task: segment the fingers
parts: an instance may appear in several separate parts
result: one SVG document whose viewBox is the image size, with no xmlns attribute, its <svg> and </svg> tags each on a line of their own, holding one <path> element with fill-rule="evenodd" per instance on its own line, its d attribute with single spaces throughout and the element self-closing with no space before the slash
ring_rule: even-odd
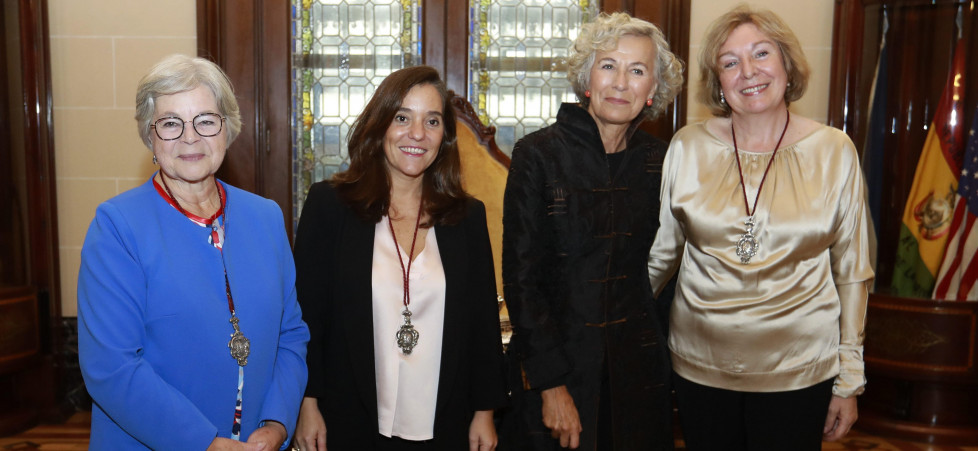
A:
<svg viewBox="0 0 978 451">
<path fill-rule="evenodd" d="M 836 441 L 846 436 L 858 417 L 858 412 L 856 398 L 842 398 L 833 396 L 829 406 L 826 422 L 823 428 L 823 438 L 827 441 Z"/>
<path fill-rule="evenodd" d="M 834 409 L 830 403 L 830 407 L 826 417 L 825 423 L 823 427 L 823 435 L 828 437 L 830 433 L 835 429 L 837 422 L 838 413 L 838 409 Z"/>
<path fill-rule="evenodd" d="M 568 434 L 569 438 L 567 447 L 571 449 L 577 449 L 579 446 L 580 431 L 576 431 L 578 432 Z"/>
<path fill-rule="evenodd" d="M 552 437 L 559 440 L 561 447 L 575 449 L 579 446 L 579 435 L 582 430 L 577 409 L 571 396 L 564 385 L 543 391 L 543 424 L 552 431 Z"/>
<path fill-rule="evenodd" d="M 488 441 L 482 438 L 474 439 L 476 438 L 469 438 L 469 451 L 494 451 L 496 447 L 496 441 Z"/>
</svg>

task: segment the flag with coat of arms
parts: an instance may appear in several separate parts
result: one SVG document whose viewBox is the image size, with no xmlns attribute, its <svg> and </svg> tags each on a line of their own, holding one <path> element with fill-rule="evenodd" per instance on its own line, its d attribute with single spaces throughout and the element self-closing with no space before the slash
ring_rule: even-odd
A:
<svg viewBox="0 0 978 451">
<path fill-rule="evenodd" d="M 978 301 L 978 257 L 978 228 L 975 223 L 978 218 L 978 106 L 976 106 L 974 118 L 970 129 L 958 186 L 953 218 L 951 223 L 950 236 L 943 261 L 941 265 L 933 297 L 937 299 Z"/>
<path fill-rule="evenodd" d="M 910 193 L 905 206 L 898 243 L 891 287 L 894 295 L 906 297 L 931 298 L 949 235 L 964 147 L 963 109 L 965 61 L 965 39 L 959 37 L 956 44 L 951 70 L 928 133 L 915 173 Z"/>
</svg>

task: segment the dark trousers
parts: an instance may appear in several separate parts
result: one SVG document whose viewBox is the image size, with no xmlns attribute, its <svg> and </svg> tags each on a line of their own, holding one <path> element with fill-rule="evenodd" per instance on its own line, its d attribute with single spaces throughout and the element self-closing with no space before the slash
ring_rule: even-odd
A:
<svg viewBox="0 0 978 451">
<path fill-rule="evenodd" d="M 811 451 L 821 451 L 822 434 L 832 394 L 833 379 L 828 380 L 807 388 L 782 392 L 740 392 L 704 386 L 687 380 L 673 373 L 674 387 L 685 444 L 689 451 L 768 451 L 776 450 Z"/>
<path fill-rule="evenodd" d="M 437 449 L 433 444 L 433 440 L 417 441 L 406 440 L 395 436 L 390 438 L 380 435 L 377 450 L 380 451 L 421 451 Z"/>
</svg>

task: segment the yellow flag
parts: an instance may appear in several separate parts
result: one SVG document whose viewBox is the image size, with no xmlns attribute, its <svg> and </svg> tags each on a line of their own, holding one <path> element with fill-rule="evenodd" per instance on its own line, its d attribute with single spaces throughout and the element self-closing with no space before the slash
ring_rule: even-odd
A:
<svg viewBox="0 0 978 451">
<path fill-rule="evenodd" d="M 894 270 L 892 286 L 895 295 L 908 297 L 931 297 L 945 248 L 954 208 L 955 195 L 961 168 L 964 139 L 963 109 L 965 60 L 964 39 L 959 39 L 955 49 L 951 71 L 928 134 L 916 169 L 913 183 L 904 211 Z"/>
</svg>

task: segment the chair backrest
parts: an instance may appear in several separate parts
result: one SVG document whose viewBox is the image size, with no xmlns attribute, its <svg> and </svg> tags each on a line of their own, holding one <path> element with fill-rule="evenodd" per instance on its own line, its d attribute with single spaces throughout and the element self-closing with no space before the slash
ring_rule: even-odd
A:
<svg viewBox="0 0 978 451">
<path fill-rule="evenodd" d="M 452 105 L 457 117 L 457 137 L 460 156 L 463 187 L 469 194 L 483 202 L 486 206 L 487 222 L 491 242 L 496 273 L 497 293 L 500 297 L 503 293 L 501 270 L 503 196 L 508 173 L 510 158 L 500 151 L 494 140 L 495 127 L 483 125 L 469 101 L 450 91 Z"/>
</svg>

